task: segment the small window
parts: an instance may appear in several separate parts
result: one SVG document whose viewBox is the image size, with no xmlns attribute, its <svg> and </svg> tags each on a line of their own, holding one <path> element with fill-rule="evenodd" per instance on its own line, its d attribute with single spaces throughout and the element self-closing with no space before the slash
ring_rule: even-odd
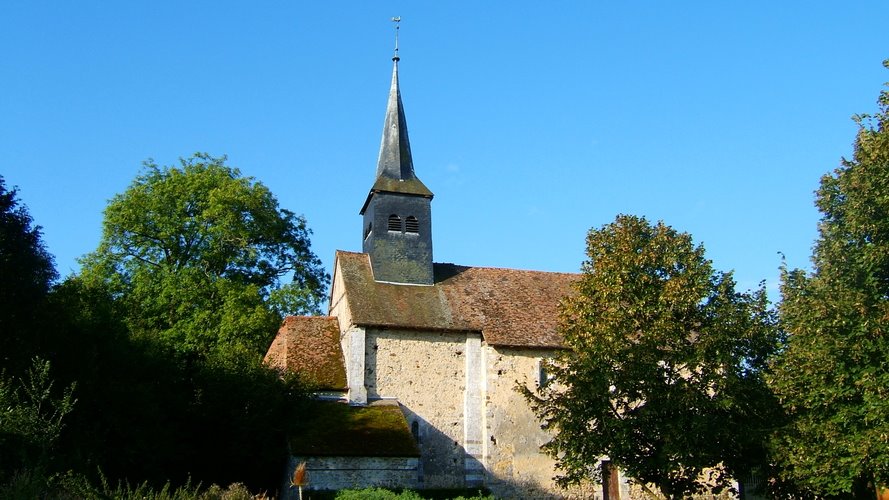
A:
<svg viewBox="0 0 889 500">
<path fill-rule="evenodd" d="M 405 231 L 408 233 L 412 233 L 416 234 L 419 233 L 419 224 L 417 218 L 413 216 L 408 216 L 405 221 Z"/>
<path fill-rule="evenodd" d="M 550 370 L 550 361 L 546 359 L 540 359 L 538 362 L 538 371 L 537 384 L 540 389 L 544 388 L 553 380 L 553 376 Z"/>
<path fill-rule="evenodd" d="M 372 230 L 372 223 L 369 223 L 366 228 L 364 234 L 364 239 L 368 239 L 366 238 L 371 234 Z"/>
<path fill-rule="evenodd" d="M 388 217 L 388 231 L 402 232 L 402 223 L 401 218 L 397 215 L 393 214 Z"/>
<path fill-rule="evenodd" d="M 419 444 L 420 440 L 419 431 L 419 422 L 415 420 L 414 420 L 411 425 L 411 432 L 414 439 L 417 444 Z"/>
</svg>

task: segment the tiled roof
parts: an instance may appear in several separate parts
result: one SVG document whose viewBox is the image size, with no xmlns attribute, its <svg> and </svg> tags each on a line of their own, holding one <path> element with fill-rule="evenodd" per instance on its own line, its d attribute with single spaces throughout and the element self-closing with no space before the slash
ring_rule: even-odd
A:
<svg viewBox="0 0 889 500">
<path fill-rule="evenodd" d="M 268 365 L 283 371 L 297 372 L 308 382 L 315 385 L 319 390 L 342 390 L 347 386 L 343 355 L 339 340 L 339 329 L 337 317 L 302 317 L 290 316 L 285 319 L 265 357 L 265 361 Z"/>
<path fill-rule="evenodd" d="M 434 264 L 435 284 L 431 286 L 395 284 L 374 281 L 368 254 L 338 251 L 336 257 L 353 322 L 358 325 L 453 331 L 479 331 L 489 345 L 557 348 L 563 345 L 557 330 L 559 304 L 562 298 L 571 293 L 571 283 L 579 277 L 575 274 L 459 266 L 452 264 Z"/>
<path fill-rule="evenodd" d="M 419 457 L 419 451 L 400 406 L 396 401 L 377 401 L 365 407 L 352 407 L 345 403 L 335 402 L 314 402 L 303 423 L 303 428 L 290 438 L 291 454 L 298 456 L 414 457 Z"/>
</svg>

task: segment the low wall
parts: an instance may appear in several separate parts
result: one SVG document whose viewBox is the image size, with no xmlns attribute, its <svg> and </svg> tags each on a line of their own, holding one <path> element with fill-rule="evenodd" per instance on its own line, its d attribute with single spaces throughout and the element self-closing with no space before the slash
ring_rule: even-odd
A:
<svg viewBox="0 0 889 500">
<path fill-rule="evenodd" d="M 297 487 L 290 488 L 290 479 L 299 463 L 306 461 L 307 483 L 303 490 L 337 490 L 341 489 L 375 487 L 416 489 L 418 485 L 418 458 L 409 457 L 293 457 L 289 459 L 284 488 L 280 496 L 282 500 L 298 499 Z"/>
</svg>

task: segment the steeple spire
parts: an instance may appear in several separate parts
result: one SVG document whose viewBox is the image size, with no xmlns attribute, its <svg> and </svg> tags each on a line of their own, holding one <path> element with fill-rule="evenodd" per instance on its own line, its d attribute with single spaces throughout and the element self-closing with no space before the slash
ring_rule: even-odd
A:
<svg viewBox="0 0 889 500">
<path fill-rule="evenodd" d="M 432 194 L 415 175 L 406 120 L 399 85 L 398 66 L 400 58 L 397 53 L 393 58 L 393 71 L 376 172 L 376 179 L 373 189 L 425 196 L 432 196 Z"/>
<path fill-rule="evenodd" d="M 392 77 L 376 173 L 375 181 L 360 212 L 364 219 L 363 240 L 363 251 L 369 255 L 375 280 L 407 284 L 429 285 L 433 283 L 431 207 L 432 193 L 416 176 L 414 171 L 406 121 L 399 87 L 398 68 L 398 23 L 401 18 L 392 18 L 396 25 L 396 37 Z"/>
<path fill-rule="evenodd" d="M 396 24 L 396 41 L 393 59 L 393 71 L 376 172 L 376 180 L 361 211 L 362 215 L 374 192 L 391 192 L 432 198 L 433 194 L 416 176 L 414 171 L 408 131 L 399 85 L 398 66 L 400 59 L 398 52 L 398 24 L 400 16 L 392 19 Z"/>
</svg>

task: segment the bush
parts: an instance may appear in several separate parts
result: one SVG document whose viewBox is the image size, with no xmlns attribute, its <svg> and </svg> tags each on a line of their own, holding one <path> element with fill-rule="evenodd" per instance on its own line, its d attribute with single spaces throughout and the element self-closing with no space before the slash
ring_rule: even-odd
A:
<svg viewBox="0 0 889 500">
<path fill-rule="evenodd" d="M 404 490 L 400 492 L 396 492 L 382 488 L 365 488 L 363 489 L 352 489 L 342 490 L 337 493 L 335 497 L 336 500 L 421 500 L 432 499 L 475 500 L 496 500 L 494 496 L 484 494 L 480 491 L 474 496 L 468 497 L 461 495 L 454 497 L 453 494 L 465 493 L 465 490 L 431 490 L 419 492 L 408 490 Z"/>
<path fill-rule="evenodd" d="M 424 498 L 414 491 L 406 490 L 398 493 L 382 488 L 366 488 L 364 489 L 354 489 L 342 490 L 336 495 L 336 500 L 424 500 Z"/>
<path fill-rule="evenodd" d="M 26 376 L 15 381 L 0 370 L 0 451 L 0 481 L 4 480 L 20 471 L 47 470 L 53 456 L 53 450 L 63 427 L 63 419 L 72 410 L 75 401 L 73 395 L 74 385 L 69 386 L 58 398 L 53 395 L 53 381 L 50 376 L 50 362 L 35 357 Z M 18 477 L 14 482 L 19 483 L 23 477 Z M 25 474 L 30 477 L 34 474 Z"/>
</svg>

